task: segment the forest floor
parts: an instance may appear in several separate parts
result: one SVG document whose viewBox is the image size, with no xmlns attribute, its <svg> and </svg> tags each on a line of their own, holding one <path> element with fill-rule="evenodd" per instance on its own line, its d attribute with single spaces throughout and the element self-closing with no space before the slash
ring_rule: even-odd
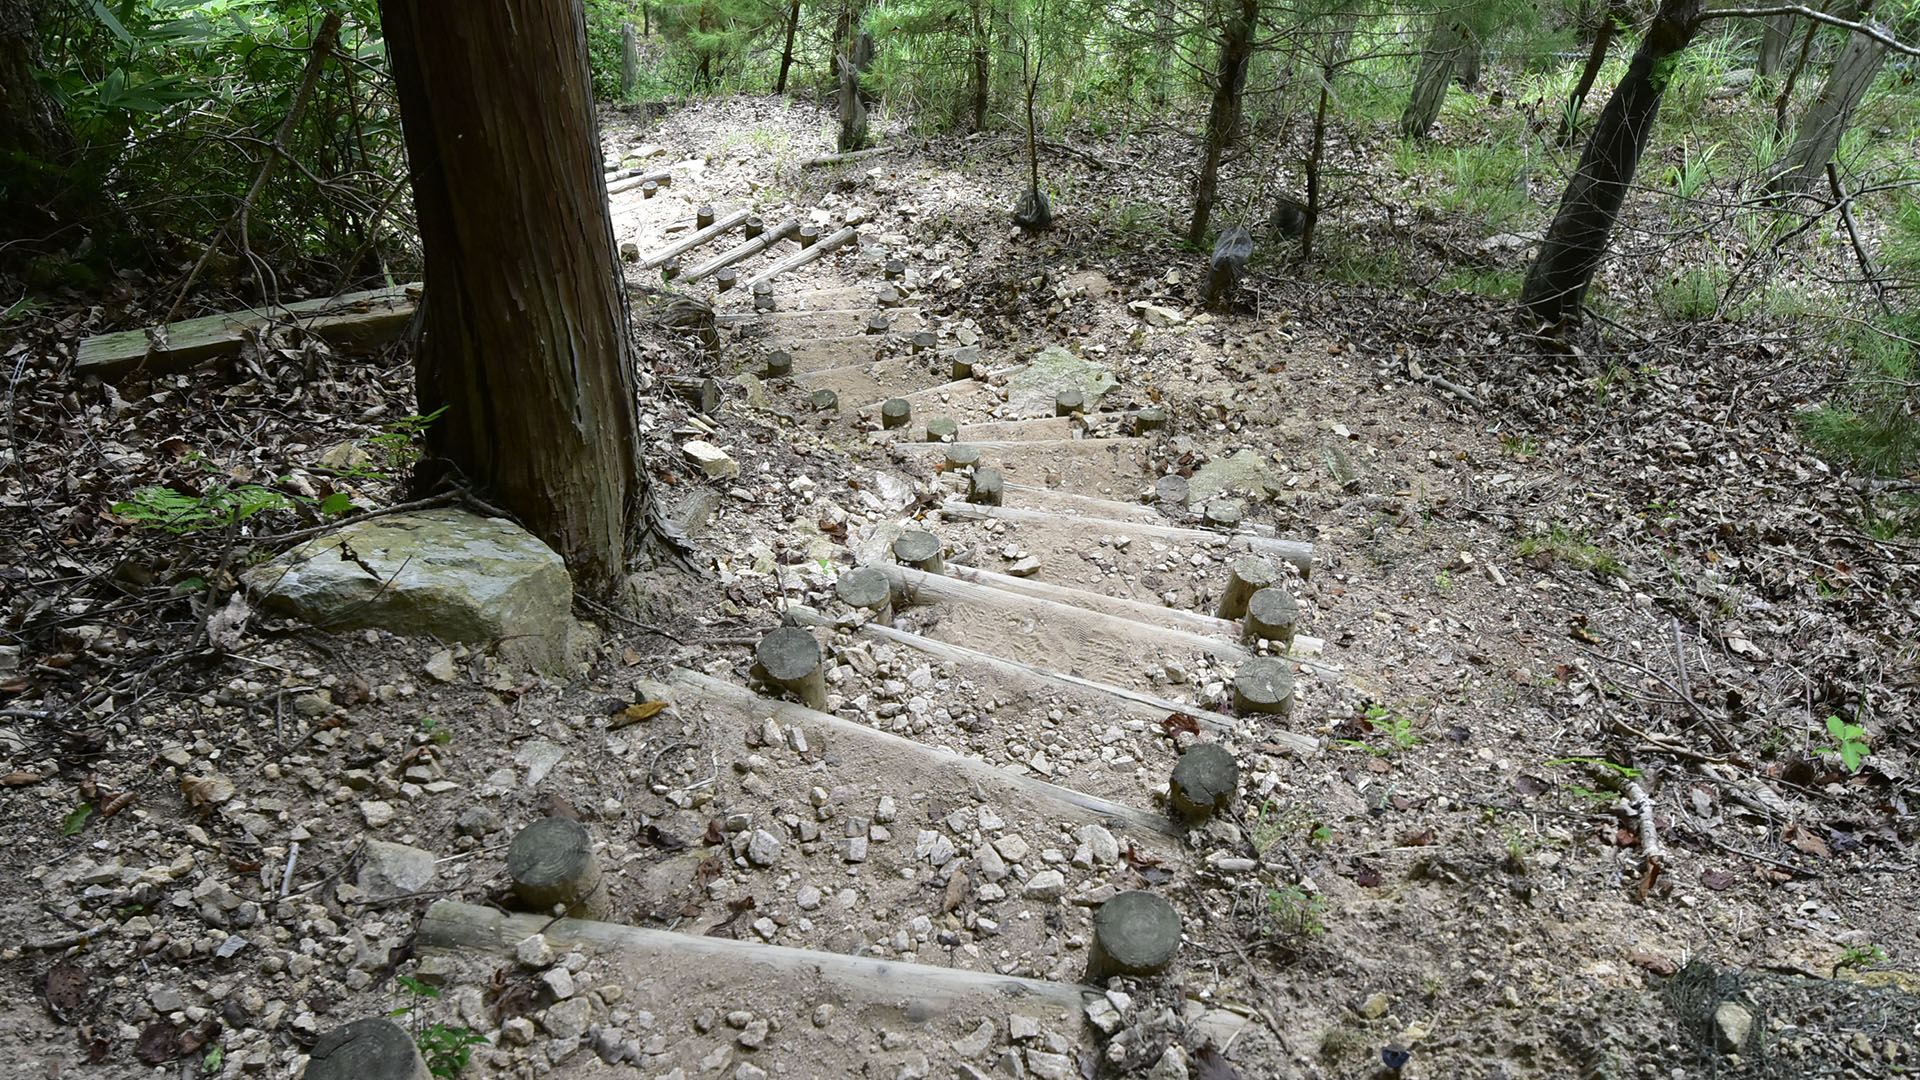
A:
<svg viewBox="0 0 1920 1080">
<path fill-rule="evenodd" d="M 1337 679 L 1305 681 L 1284 729 L 1319 741 L 1310 755 L 1271 742 L 1243 747 L 1243 806 L 1166 864 L 1124 862 L 1109 876 L 1161 886 L 1188 911 L 1188 942 L 1172 975 L 1139 985 L 1126 1025 L 1151 1002 L 1241 1018 L 1203 1033 L 1175 1026 L 1077 1047 L 1082 1075 L 1174 1075 L 1158 1049 L 1186 1042 L 1196 1076 L 1884 1076 L 1920 1071 L 1920 889 L 1911 806 L 1920 708 L 1920 549 L 1861 518 L 1868 481 L 1800 442 L 1796 411 L 1830 396 L 1849 371 L 1785 327 L 1698 322 L 1602 328 L 1571 355 L 1544 355 L 1487 299 L 1330 280 L 1268 248 L 1228 313 L 1203 311 L 1204 258 L 1169 237 L 1192 152 L 1178 132 L 1077 140 L 1040 161 L 1061 228 L 1029 239 L 1006 223 L 1026 171 L 1019 140 L 997 136 L 917 144 L 837 170 L 797 170 L 795 160 L 828 149 L 824 112 L 774 100 L 698 104 L 651 124 L 608 114 L 608 156 L 678 164 L 669 207 L 615 197 L 618 238 L 658 247 L 657 224 L 701 201 L 784 217 L 863 208 L 862 245 L 806 272 L 812 290 L 870 288 L 880 251 L 906 262 L 921 318 L 1010 365 L 1054 344 L 1110 367 L 1118 381 L 1087 433 L 1108 435 L 1125 409 L 1158 404 L 1174 419 L 1135 471 L 1116 471 L 1100 497 L 1138 503 L 1156 480 L 1247 452 L 1267 477 L 1248 521 L 1314 545 L 1314 573 L 1296 591 Z M 750 647 L 787 602 L 812 602 L 885 522 L 927 515 L 947 481 L 856 419 L 814 417 L 798 389 L 730 382 L 711 437 L 743 464 L 742 479 L 710 483 L 679 457 L 687 411 L 662 389 L 644 397 L 650 466 L 669 506 L 700 492 L 718 512 L 692 534 L 701 575 L 655 574 L 647 610 L 605 623 L 601 650 L 574 680 L 522 676 L 469 651 L 372 632 L 329 636 L 261 616 L 227 655 L 199 647 L 195 592 L 297 525 L 266 515 L 246 532 L 176 536 L 142 529 L 109 508 L 143 484 L 332 484 L 391 499 L 390 482 L 340 479 L 318 464 L 330 447 L 371 440 L 413 411 L 405 354 L 340 357 L 311 342 L 265 341 L 232 366 L 110 385 L 67 377 L 73 338 L 111 326 L 103 303 L 50 316 L 14 346 L 0 520 L 18 553 L 5 568 L 7 670 L 0 673 L 0 811 L 16 830 L 0 871 L 25 883 L 0 920 L 0 1045 L 16 1076 L 131 1075 L 172 1060 L 179 1074 L 282 1075 L 319 1029 L 407 1005 L 488 1034 L 476 1071 L 594 1075 L 588 1054 L 561 1063 L 500 1002 L 515 987 L 452 982 L 442 1001 L 412 1000 L 414 912 L 439 895 L 482 901 L 499 890 L 507 823 L 562 812 L 604 832 L 623 919 L 678 926 L 686 812 L 658 797 L 663 747 L 611 731 L 608 720 L 672 665 L 746 682 Z M 624 1016 L 647 1074 L 917 1075 L 958 1033 L 858 1030 L 831 1061 L 779 1061 L 779 1025 L 808 1016 L 775 985 L 740 989 L 737 1031 L 772 1017 L 775 1046 L 732 1058 L 713 1014 Z M 1045 580 L 1211 614 L 1222 559 L 1120 551 L 1103 536 L 1006 533 L 945 522 L 939 530 L 987 571 L 1038 555 Z M 1515 265 L 1526 256 L 1460 220 L 1422 214 L 1417 181 L 1389 178 L 1319 221 L 1322 244 L 1401 251 L 1409 263 Z M 1056 732 L 968 727 L 953 698 L 909 734 L 1073 787 L 1135 782 L 1068 722 Z M 950 963 L 874 885 L 840 892 L 868 926 L 839 940 L 781 921 L 782 942 Z M 344 885 L 369 834 L 441 855 L 432 894 L 369 906 Z M 717 362 L 648 330 L 647 378 L 677 370 L 728 379 L 761 359 L 755 342 L 731 340 Z M 1204 663 L 1139 665 L 1164 697 L 1222 709 L 1222 675 Z M 1073 981 L 1078 941 L 1052 917 L 1017 958 L 1023 973 Z M 951 673 L 881 656 L 881 674 L 954 693 Z M 1117 730 L 1131 762 L 1169 761 L 1171 736 Z M 783 921 L 797 878 L 739 877 Z M 1863 726 L 1866 756 L 1849 769 L 1827 717 Z M 1722 1002 L 1740 1002 L 1757 1033 L 1729 1050 L 1731 1024 Z M 694 888 L 698 922 L 740 917 Z M 762 750 L 771 782 L 802 763 Z M 623 1009 L 601 972 L 594 1008 Z M 1396 1044 L 1414 1055 L 1397 1075 L 1381 1063 Z"/>
</svg>

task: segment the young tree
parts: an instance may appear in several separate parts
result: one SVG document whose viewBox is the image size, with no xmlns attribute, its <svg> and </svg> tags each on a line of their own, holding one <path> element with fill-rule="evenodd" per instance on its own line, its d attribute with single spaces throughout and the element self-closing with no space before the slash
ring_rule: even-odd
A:
<svg viewBox="0 0 1920 1080">
<path fill-rule="evenodd" d="M 1201 171 L 1196 181 L 1194 206 L 1187 236 L 1188 243 L 1198 245 L 1204 240 L 1217 191 L 1221 156 L 1232 142 L 1241 117 L 1243 97 L 1254 48 L 1254 38 L 1260 10 L 1260 0 L 1220 0 L 1224 21 L 1220 31 L 1220 46 L 1218 66 L 1214 74 L 1212 99 L 1203 141 Z"/>
<path fill-rule="evenodd" d="M 1802 118 L 1795 139 L 1768 182 L 1768 190 L 1775 194 L 1809 190 L 1821 177 L 1857 109 L 1874 82 L 1888 54 L 1887 46 L 1869 34 L 1857 31 L 1850 34 L 1819 93 Z M 1871 17 L 1872 0 L 1859 5 L 1859 18 L 1863 23 Z"/>
<path fill-rule="evenodd" d="M 1435 16 L 1433 26 L 1422 52 L 1420 65 L 1407 104 L 1400 121 L 1400 132 L 1405 137 L 1424 138 L 1439 114 L 1457 65 L 1472 44 L 1472 33 L 1462 14 L 1451 10 L 1443 10 Z"/>
<path fill-rule="evenodd" d="M 508 510 L 563 557 L 583 595 L 614 598 L 648 527 L 647 490 L 635 426 L 633 352 L 596 138 L 581 0 L 503 0 L 450 6 L 430 0 L 380 0 L 413 178 L 414 201 L 425 255 L 425 336 L 415 361 L 419 411 L 446 410 L 427 430 L 430 456 Z"/>
<path fill-rule="evenodd" d="M 1647 142 L 1676 58 L 1692 41 L 1703 0 L 1663 0 L 1618 87 L 1601 114 L 1522 288 L 1521 309 L 1541 325 L 1556 328 L 1576 324 L 1586 291 L 1606 251 L 1610 235 Z"/>
</svg>

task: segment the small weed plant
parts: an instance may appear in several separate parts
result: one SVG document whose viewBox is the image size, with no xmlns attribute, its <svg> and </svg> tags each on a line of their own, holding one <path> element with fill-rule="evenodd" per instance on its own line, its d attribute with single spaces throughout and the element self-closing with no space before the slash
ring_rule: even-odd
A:
<svg viewBox="0 0 1920 1080">
<path fill-rule="evenodd" d="M 395 1019 L 409 1018 L 412 1022 L 413 1037 L 432 1076 L 452 1079 L 462 1074 L 470 1063 L 473 1045 L 488 1044 L 487 1038 L 465 1027 L 441 1022 L 426 1023 L 420 1008 L 425 1002 L 438 999 L 441 993 L 438 989 L 410 976 L 396 976 L 398 986 L 410 996 L 407 1003 L 391 1010 L 389 1016 Z"/>
<path fill-rule="evenodd" d="M 1550 562 L 1562 563 L 1603 576 L 1617 576 L 1624 573 L 1624 568 L 1617 558 L 1588 539 L 1581 532 L 1558 523 L 1551 525 L 1547 534 L 1527 537 L 1518 544 L 1518 554 L 1526 558 L 1541 557 Z"/>
<path fill-rule="evenodd" d="M 1870 750 L 1864 724 L 1848 723 L 1837 715 L 1829 715 L 1824 721 L 1826 729 L 1833 743 L 1832 748 L 1821 751 L 1839 758 L 1848 772 L 1857 773 Z"/>
</svg>

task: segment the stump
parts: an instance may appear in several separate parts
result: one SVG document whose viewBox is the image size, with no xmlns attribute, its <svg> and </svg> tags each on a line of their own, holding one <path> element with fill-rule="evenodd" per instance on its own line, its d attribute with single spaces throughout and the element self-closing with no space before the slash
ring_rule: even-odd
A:
<svg viewBox="0 0 1920 1080">
<path fill-rule="evenodd" d="M 947 468 L 951 471 L 978 466 L 980 459 L 979 448 L 969 445 L 955 443 L 948 446 L 945 455 Z"/>
<path fill-rule="evenodd" d="M 1061 417 L 1071 416 L 1084 411 L 1085 401 L 1084 393 L 1078 389 L 1068 389 L 1057 392 L 1055 402 L 1055 415 Z"/>
<path fill-rule="evenodd" d="M 1133 415 L 1132 430 L 1136 437 L 1155 431 L 1165 430 L 1168 425 L 1168 415 L 1165 409 L 1157 408 L 1141 409 Z"/>
<path fill-rule="evenodd" d="M 971 503 L 997 506 L 1002 505 L 1004 498 L 1004 477 L 999 469 L 991 467 L 976 467 L 971 477 L 967 501 Z"/>
<path fill-rule="evenodd" d="M 1220 598 L 1216 612 L 1218 618 L 1231 620 L 1245 615 L 1248 601 L 1255 593 L 1279 580 L 1278 569 L 1268 560 L 1258 555 L 1249 555 L 1236 560 L 1231 567 L 1228 583 Z"/>
<path fill-rule="evenodd" d="M 659 190 L 659 184 L 654 181 L 648 181 L 641 186 L 641 190 L 643 199 L 650 199 L 656 196 Z"/>
<path fill-rule="evenodd" d="M 923 531 L 908 531 L 893 543 L 892 550 L 896 561 L 931 574 L 944 574 L 941 540 L 933 534 Z"/>
<path fill-rule="evenodd" d="M 798 234 L 798 239 L 802 248 L 812 247 L 819 239 L 821 234 L 820 227 L 816 225 L 806 225 L 801 228 Z"/>
<path fill-rule="evenodd" d="M 1171 774 L 1169 797 L 1174 809 L 1191 821 L 1202 821 L 1230 805 L 1237 788 L 1239 768 L 1233 755 L 1218 743 L 1198 743 L 1182 754 Z"/>
<path fill-rule="evenodd" d="M 765 228 L 763 220 L 756 216 L 747 218 L 744 224 L 744 234 L 746 239 L 753 239 L 758 237 L 764 232 Z"/>
<path fill-rule="evenodd" d="M 674 256 L 660 266 L 660 272 L 664 280 L 670 281 L 679 276 L 682 264 L 679 256 Z"/>
<path fill-rule="evenodd" d="M 898 259 L 888 259 L 884 267 L 884 277 L 888 280 L 898 280 L 903 277 L 905 269 L 905 263 Z"/>
<path fill-rule="evenodd" d="M 929 331 L 921 331 L 914 334 L 911 343 L 911 351 L 916 354 L 929 351 L 935 348 L 937 341 L 936 335 Z"/>
<path fill-rule="evenodd" d="M 1185 508 L 1190 495 L 1190 485 L 1186 479 L 1177 475 L 1168 475 L 1160 478 L 1155 485 L 1155 501 L 1163 506 L 1168 506 Z"/>
<path fill-rule="evenodd" d="M 547 914 L 562 908 L 569 917 L 604 920 L 611 911 L 608 889 L 592 851 L 591 839 L 586 828 L 577 821 L 561 817 L 547 817 L 526 826 L 515 836 L 506 858 L 515 896 L 527 907 Z"/>
<path fill-rule="evenodd" d="M 1162 974 L 1168 969 L 1181 941 L 1183 923 L 1173 905 L 1157 894 L 1142 890 L 1119 892 L 1101 905 L 1093 918 L 1094 936 L 1084 982 L 1095 983 L 1114 975 L 1142 977 Z"/>
<path fill-rule="evenodd" d="M 1295 635 L 1300 612 L 1298 602 L 1284 589 L 1266 588 L 1254 593 L 1248 601 L 1243 621 L 1243 639 L 1250 642 L 1263 638 L 1290 646 Z"/>
<path fill-rule="evenodd" d="M 628 241 L 620 244 L 619 250 L 620 258 L 625 262 L 637 262 L 641 256 L 639 246 L 634 242 Z"/>
<path fill-rule="evenodd" d="M 816 389 L 811 396 L 811 405 L 817 411 L 838 411 L 838 397 L 835 391 L 828 389 Z"/>
<path fill-rule="evenodd" d="M 1249 660 L 1241 665 L 1235 677 L 1233 699 L 1236 712 L 1240 714 L 1283 714 L 1292 711 L 1294 683 L 1285 661 L 1263 657 Z"/>
<path fill-rule="evenodd" d="M 715 282 L 717 290 L 722 292 L 730 290 L 737 284 L 738 278 L 737 271 L 731 267 L 721 269 L 715 274 Z"/>
<path fill-rule="evenodd" d="M 712 205 L 702 205 L 696 209 L 696 230 L 703 230 L 712 226 L 715 220 L 715 213 Z"/>
<path fill-rule="evenodd" d="M 772 284 L 768 282 L 760 282 L 754 286 L 754 307 L 757 312 L 773 311 L 776 306 L 773 294 Z"/>
<path fill-rule="evenodd" d="M 1219 528 L 1235 528 L 1242 522 L 1243 510 L 1238 502 L 1228 499 L 1215 499 L 1206 504 L 1204 510 L 1204 520 L 1207 525 Z"/>
<path fill-rule="evenodd" d="M 952 355 L 951 378 L 956 381 L 973 378 L 980 358 L 980 349 L 976 346 L 967 346 L 958 350 Z"/>
<path fill-rule="evenodd" d="M 836 596 L 849 606 L 870 611 L 872 621 L 883 625 L 892 625 L 891 584 L 885 572 L 873 567 L 863 567 L 843 572 L 835 581 Z"/>
<path fill-rule="evenodd" d="M 925 442 L 942 442 L 949 441 L 957 437 L 958 426 L 956 421 L 948 417 L 935 417 L 927 421 L 925 431 Z"/>
<path fill-rule="evenodd" d="M 411 1035 L 389 1019 L 376 1017 L 358 1020 L 321 1033 L 312 1048 L 310 1060 L 304 1075 L 309 1080 L 431 1080 L 431 1074 Z"/>
<path fill-rule="evenodd" d="M 894 429 L 906 426 L 911 419 L 911 404 L 906 398 L 890 398 L 881 405 L 881 424 L 883 429 Z"/>
<path fill-rule="evenodd" d="M 663 378 L 663 383 L 679 397 L 703 414 L 711 413 L 720 405 L 721 393 L 717 380 L 707 377 L 670 375 Z"/>
<path fill-rule="evenodd" d="M 765 378 L 782 378 L 792 375 L 793 361 L 791 354 L 784 350 L 778 350 L 767 356 L 765 364 Z"/>
<path fill-rule="evenodd" d="M 890 326 L 890 320 L 883 314 L 874 314 L 867 320 L 865 332 L 870 335 L 885 334 Z"/>
<path fill-rule="evenodd" d="M 827 705 L 822 650 L 818 640 L 808 631 L 795 627 L 781 627 L 770 632 L 760 640 L 755 650 L 756 663 L 755 672 L 763 681 L 797 696 L 810 708 L 824 711 Z"/>
</svg>

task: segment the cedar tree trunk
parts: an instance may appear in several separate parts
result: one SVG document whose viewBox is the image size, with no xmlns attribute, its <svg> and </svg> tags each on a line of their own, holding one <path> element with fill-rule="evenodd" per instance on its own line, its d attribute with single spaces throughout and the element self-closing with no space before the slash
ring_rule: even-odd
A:
<svg viewBox="0 0 1920 1080">
<path fill-rule="evenodd" d="M 427 429 L 428 454 L 510 512 L 562 556 L 584 596 L 615 597 L 644 532 L 646 492 L 635 423 L 633 356 L 595 129 L 581 0 L 503 0 L 450 6 L 430 0 L 380 0 L 413 178 L 414 199 L 425 256 L 425 335 L 416 360 L 416 391 L 420 413 L 447 410 Z"/>
<path fill-rule="evenodd" d="M 1653 126 L 1672 65 L 1670 61 L 1691 43 L 1703 0 L 1664 0 L 1618 87 L 1603 110 L 1522 288 L 1521 309 L 1540 324 L 1557 328 L 1577 323 L 1582 300 L 1607 249 L 1609 238 Z"/>
<path fill-rule="evenodd" d="M 1400 133 L 1406 137 L 1424 139 L 1440 112 L 1457 63 L 1472 43 L 1471 32 L 1449 12 L 1442 12 L 1436 19 L 1433 29 L 1422 51 L 1420 67 L 1411 91 L 1408 104 L 1400 121 Z"/>
<path fill-rule="evenodd" d="M 1756 73 L 1762 77 L 1772 77 L 1780 74 L 1785 66 L 1788 50 L 1793 38 L 1795 23 L 1798 17 L 1791 14 L 1769 16 L 1762 20 L 1762 34 L 1759 42 L 1756 64 Z"/>
<path fill-rule="evenodd" d="M 72 135 L 59 104 L 45 93 L 33 75 L 42 58 L 38 28 L 38 5 L 28 0 L 0 0 L 0 238 L 42 234 L 64 222 L 81 200 L 66 174 L 74 151 Z"/>
<path fill-rule="evenodd" d="M 1821 178 L 1856 110 L 1877 77 L 1887 55 L 1887 47 L 1867 35 L 1854 32 L 1835 61 L 1816 98 L 1801 119 L 1794 142 L 1783 157 L 1768 185 L 1770 194 L 1809 191 Z M 1864 4 L 1861 19 L 1869 15 Z"/>
<path fill-rule="evenodd" d="M 1220 157 L 1232 141 L 1241 116 L 1242 99 L 1251 59 L 1260 0 L 1238 0 L 1237 9 L 1231 13 L 1223 34 L 1216 82 L 1204 138 L 1202 168 L 1195 187 L 1195 202 L 1187 239 L 1190 244 L 1199 245 L 1205 238 L 1212 208 L 1216 200 Z"/>
</svg>

